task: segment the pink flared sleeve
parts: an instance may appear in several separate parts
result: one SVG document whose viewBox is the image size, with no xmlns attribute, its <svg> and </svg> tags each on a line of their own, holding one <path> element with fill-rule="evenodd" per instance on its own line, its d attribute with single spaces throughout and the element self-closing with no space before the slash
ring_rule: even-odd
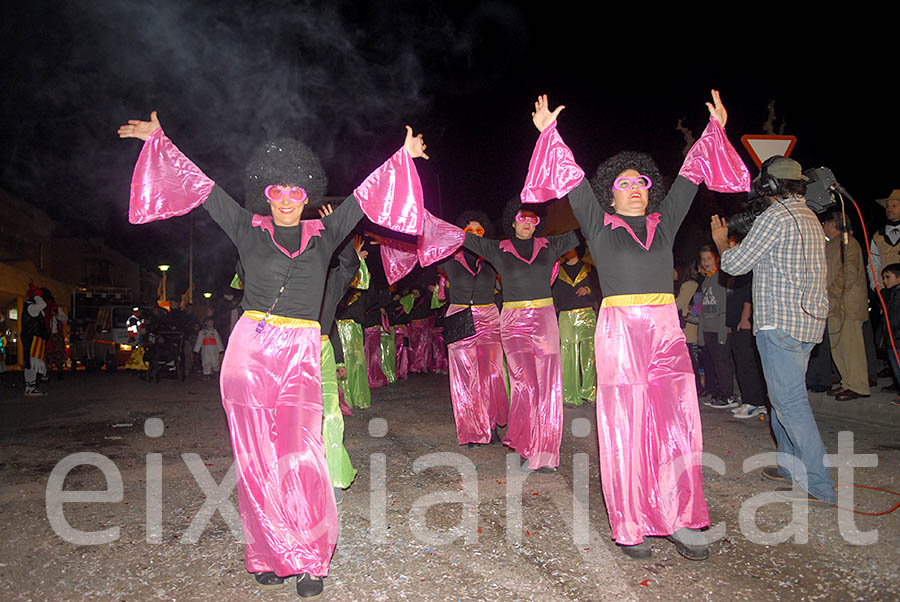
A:
<svg viewBox="0 0 900 602">
<path fill-rule="evenodd" d="M 578 166 L 570 149 L 563 141 L 558 132 L 555 121 L 545 128 L 537 140 L 529 165 L 528 175 L 520 197 L 523 203 L 539 203 L 562 197 L 577 186 L 584 178 L 584 171 Z"/>
<path fill-rule="evenodd" d="M 381 245 L 381 253 L 383 266 L 389 283 L 393 284 L 405 276 L 415 268 L 417 263 L 424 267 L 440 261 L 450 256 L 460 248 L 465 238 L 465 232 L 461 229 L 440 219 L 423 209 L 423 220 L 422 233 L 418 236 L 416 247 L 399 241 L 385 239 Z"/>
<path fill-rule="evenodd" d="M 383 239 L 380 245 L 380 251 L 383 268 L 389 284 L 393 284 L 401 279 L 412 271 L 416 266 L 418 262 L 417 251 L 415 246 L 411 244 L 388 239 Z"/>
<path fill-rule="evenodd" d="M 750 189 L 750 175 L 742 160 L 728 140 L 724 130 L 716 118 L 710 117 L 710 122 L 700 138 L 688 152 L 679 174 L 698 186 L 703 181 L 708 188 L 715 191 L 728 193 L 745 192 Z"/>
<path fill-rule="evenodd" d="M 134 224 L 140 224 L 156 220 L 169 218 L 186 214 L 204 202 L 215 186 L 214 181 L 209 178 L 174 145 L 161 129 L 158 129 L 146 139 L 136 163 L 131 184 L 129 214 L 129 221 Z"/>
<path fill-rule="evenodd" d="M 459 249 L 465 239 L 465 232 L 460 228 L 436 217 L 426 210 L 422 233 L 418 238 L 417 252 L 420 265 L 425 267 L 449 257 Z"/>
<path fill-rule="evenodd" d="M 424 208 L 422 186 L 413 159 L 405 149 L 401 148 L 389 159 L 371 174 L 366 179 L 353 193 L 366 216 L 375 223 L 398 232 L 417 235 L 421 233 L 424 219 Z"/>
</svg>

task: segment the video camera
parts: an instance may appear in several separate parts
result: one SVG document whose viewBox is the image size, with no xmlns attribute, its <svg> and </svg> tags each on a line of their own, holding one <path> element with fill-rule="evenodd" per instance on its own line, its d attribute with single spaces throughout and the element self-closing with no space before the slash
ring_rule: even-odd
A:
<svg viewBox="0 0 900 602">
<path fill-rule="evenodd" d="M 837 191 L 849 196 L 837 182 L 832 171 L 824 166 L 807 170 L 802 173 L 808 178 L 807 185 L 806 204 L 814 213 L 819 214 L 824 212 L 838 203 L 835 195 Z M 738 232 L 745 233 L 749 231 L 754 221 L 770 204 L 766 197 L 758 193 L 754 187 L 757 194 L 745 201 L 745 210 L 725 218 L 729 232 Z"/>
</svg>

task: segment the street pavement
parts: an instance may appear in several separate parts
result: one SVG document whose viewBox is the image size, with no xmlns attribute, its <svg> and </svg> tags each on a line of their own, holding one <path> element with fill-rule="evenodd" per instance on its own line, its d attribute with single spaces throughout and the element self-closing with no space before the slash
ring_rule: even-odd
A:
<svg viewBox="0 0 900 602">
<path fill-rule="evenodd" d="M 745 464 L 775 448 L 766 421 L 733 419 L 729 411 L 701 407 L 705 453 L 704 486 L 715 538 L 708 561 L 694 562 L 681 558 L 667 540 L 652 537 L 653 558 L 639 562 L 625 557 L 612 542 L 599 482 L 594 406 L 567 407 L 559 473 L 524 475 L 515 468 L 516 455 L 498 445 L 471 449 L 457 446 L 446 375 L 411 375 L 409 380 L 373 391 L 373 407 L 346 418 L 346 446 L 359 475 L 341 503 L 341 534 L 325 586 L 325 600 L 895 600 L 900 598 L 900 554 L 896 545 L 900 519 L 891 509 L 900 501 L 900 452 L 897 436 L 899 407 L 889 404 L 896 394 L 877 391 L 868 399 L 839 403 L 821 393 L 810 396 L 828 452 L 854 450 L 856 471 L 834 470 L 841 497 L 839 506 L 861 512 L 757 502 L 777 485 Z M 0 600 L 297 600 L 292 580 L 277 590 L 259 590 L 245 570 L 235 492 L 217 489 L 232 465 L 230 442 L 216 384 L 193 377 L 148 384 L 127 373 L 73 374 L 48 384 L 46 398 L 25 398 L 5 385 L 0 396 Z M 71 501 L 58 505 L 48 485 L 70 491 L 110 491 L 105 501 Z M 157 494 L 147 483 L 157 461 L 161 462 L 162 491 Z M 161 513 L 147 512 L 153 496 L 161 495 Z M 109 541 L 90 544 L 80 539 L 85 532 Z M 105 464 L 112 480 L 87 462 Z M 214 496 L 225 491 L 225 502 L 216 507 Z M 115 475 L 121 476 L 121 496 L 116 491 Z"/>
</svg>

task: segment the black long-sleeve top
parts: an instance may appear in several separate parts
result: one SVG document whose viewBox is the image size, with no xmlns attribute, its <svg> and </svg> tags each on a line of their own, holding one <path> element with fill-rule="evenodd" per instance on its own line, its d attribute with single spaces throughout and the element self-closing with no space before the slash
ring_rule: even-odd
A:
<svg viewBox="0 0 900 602">
<path fill-rule="evenodd" d="M 338 265 L 330 269 L 328 273 L 319 321 L 322 334 L 330 333 L 337 309 L 338 304 L 355 277 L 360 267 L 360 260 L 352 243 L 349 239 L 341 248 L 337 255 Z"/>
<path fill-rule="evenodd" d="M 677 232 L 689 209 L 698 187 L 682 176 L 678 176 L 661 204 L 659 213 L 636 217 L 608 214 L 596 199 L 588 181 L 584 180 L 568 194 L 571 208 L 589 245 L 596 266 L 599 283 L 604 296 L 650 293 L 672 293 L 673 256 L 672 249 Z M 649 248 L 645 248 L 648 232 L 654 232 Z"/>
<path fill-rule="evenodd" d="M 599 293 L 599 286 L 597 282 L 596 274 L 591 265 L 580 260 L 573 265 L 569 265 L 565 262 L 561 263 L 558 277 L 552 286 L 554 305 L 558 312 L 590 307 L 596 307 Z M 587 287 L 591 290 L 588 295 L 579 296 L 575 293 L 583 287 Z"/>
<path fill-rule="evenodd" d="M 325 287 L 328 266 L 334 251 L 364 215 L 356 199 L 351 195 L 335 209 L 333 213 L 318 220 L 304 220 L 300 225 L 292 227 L 275 226 L 270 216 L 255 216 L 243 208 L 216 185 L 203 205 L 236 246 L 245 271 L 243 305 L 244 310 L 268 311 L 285 281 L 285 289 L 271 313 L 277 315 L 314 321 L 319 319 Z"/>
<path fill-rule="evenodd" d="M 461 305 L 484 305 L 494 303 L 494 292 L 497 273 L 492 265 L 483 260 L 470 250 L 464 249 L 439 264 L 446 275 L 448 283 L 448 289 L 447 296 L 449 303 Z"/>
<path fill-rule="evenodd" d="M 463 245 L 491 263 L 500 276 L 503 284 L 503 302 L 511 302 L 550 298 L 552 294 L 550 281 L 554 264 L 563 253 L 577 246 L 579 242 L 574 230 L 563 234 L 544 238 L 536 237 L 526 240 L 514 238 L 501 241 L 482 238 L 467 232 Z"/>
</svg>

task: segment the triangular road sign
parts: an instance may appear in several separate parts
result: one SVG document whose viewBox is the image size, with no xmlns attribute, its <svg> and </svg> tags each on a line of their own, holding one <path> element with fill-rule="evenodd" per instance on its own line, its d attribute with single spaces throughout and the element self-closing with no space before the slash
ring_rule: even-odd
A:
<svg viewBox="0 0 900 602">
<path fill-rule="evenodd" d="M 741 139 L 742 143 L 751 156 L 757 167 L 761 167 L 762 163 L 767 159 L 776 155 L 781 155 L 788 158 L 796 143 L 797 139 L 795 136 L 775 135 L 761 135 L 744 135 Z"/>
</svg>

